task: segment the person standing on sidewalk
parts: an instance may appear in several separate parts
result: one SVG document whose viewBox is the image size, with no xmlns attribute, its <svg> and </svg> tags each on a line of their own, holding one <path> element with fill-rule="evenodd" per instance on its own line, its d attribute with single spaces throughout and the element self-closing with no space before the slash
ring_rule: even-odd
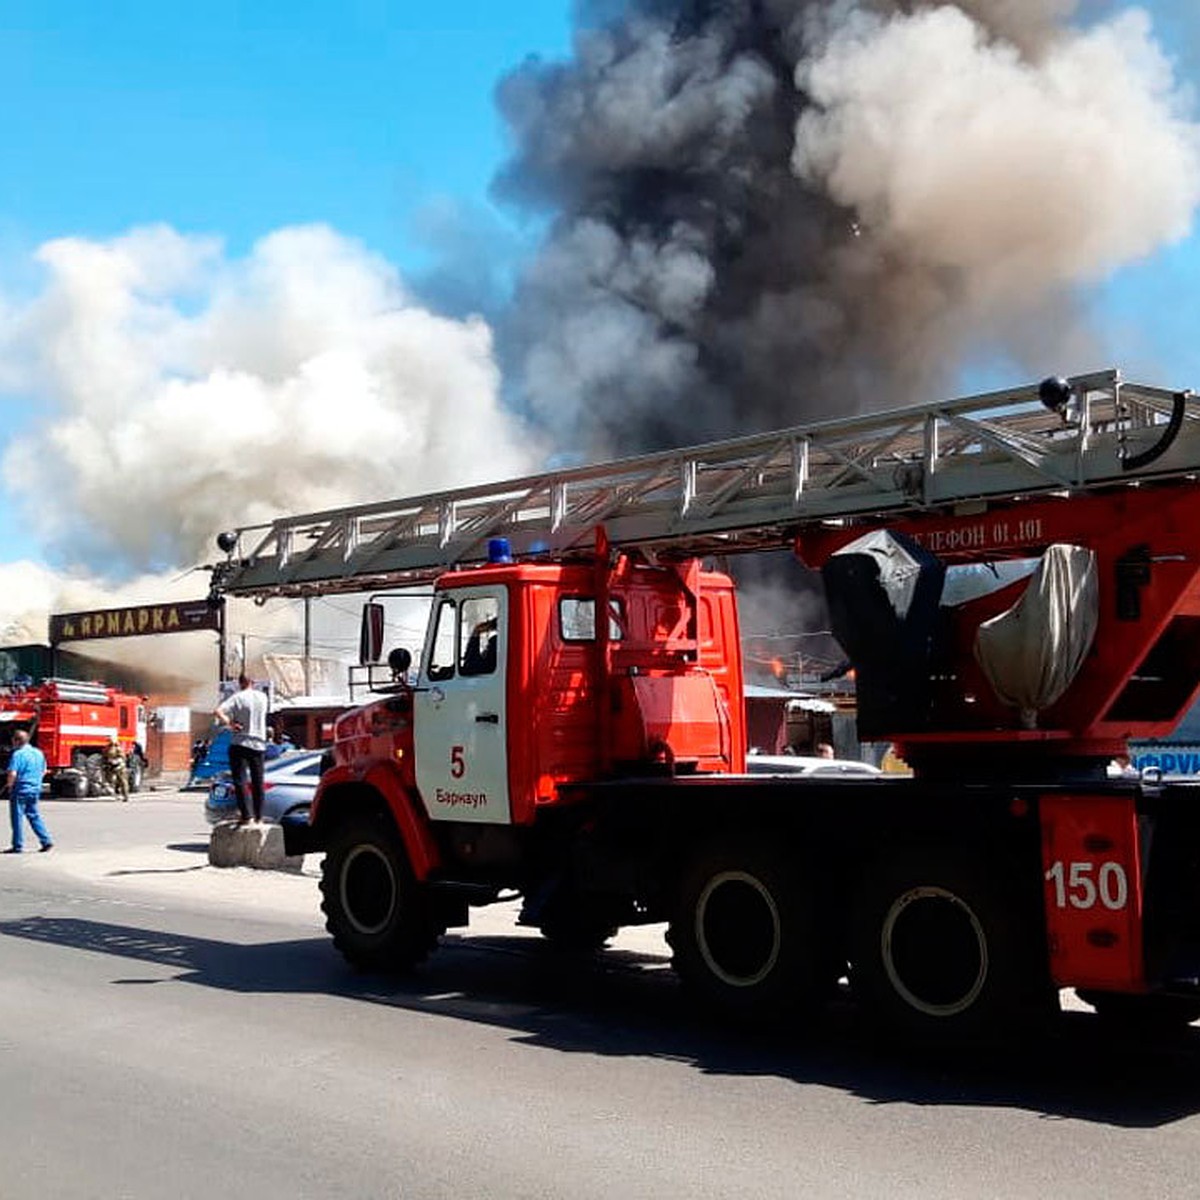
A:
<svg viewBox="0 0 1200 1200">
<path fill-rule="evenodd" d="M 239 811 L 239 825 L 245 825 L 250 818 L 246 798 L 244 776 L 248 774 L 253 805 L 253 818 L 256 823 L 261 821 L 263 802 L 263 766 L 266 744 L 267 697 L 263 692 L 253 687 L 250 678 L 243 673 L 239 678 L 239 690 L 217 707 L 213 714 L 216 721 L 229 727 L 231 731 L 231 742 L 229 751 L 230 769 Z"/>
<path fill-rule="evenodd" d="M 7 775 L 12 833 L 12 846 L 5 853 L 23 853 L 23 822 L 27 819 L 33 832 L 41 844 L 41 852 L 47 852 L 53 847 L 53 841 L 40 815 L 38 807 L 46 766 L 45 756 L 38 748 L 29 743 L 29 734 L 23 730 L 16 730 L 12 738 L 13 752 L 9 761 Z"/>
</svg>

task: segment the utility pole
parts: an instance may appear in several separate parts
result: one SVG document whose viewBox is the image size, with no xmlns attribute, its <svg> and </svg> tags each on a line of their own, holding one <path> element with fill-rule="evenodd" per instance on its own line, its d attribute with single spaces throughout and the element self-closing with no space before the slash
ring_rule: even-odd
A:
<svg viewBox="0 0 1200 1200">
<path fill-rule="evenodd" d="M 218 691 L 226 676 L 226 605 L 223 598 L 217 599 L 218 665 Z"/>
<path fill-rule="evenodd" d="M 304 641 L 303 664 L 304 693 L 307 696 L 312 694 L 311 664 L 311 596 L 307 595 L 304 598 Z"/>
</svg>

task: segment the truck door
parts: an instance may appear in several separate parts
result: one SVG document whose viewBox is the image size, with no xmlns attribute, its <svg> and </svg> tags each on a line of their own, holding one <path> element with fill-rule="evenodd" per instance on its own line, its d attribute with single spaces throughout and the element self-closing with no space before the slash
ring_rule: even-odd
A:
<svg viewBox="0 0 1200 1200">
<path fill-rule="evenodd" d="M 506 824 L 511 820 L 508 780 L 506 692 L 507 658 L 507 590 L 502 586 L 463 589 L 437 597 L 431 618 L 419 684 L 414 696 L 414 724 L 417 783 L 431 819 Z"/>
</svg>

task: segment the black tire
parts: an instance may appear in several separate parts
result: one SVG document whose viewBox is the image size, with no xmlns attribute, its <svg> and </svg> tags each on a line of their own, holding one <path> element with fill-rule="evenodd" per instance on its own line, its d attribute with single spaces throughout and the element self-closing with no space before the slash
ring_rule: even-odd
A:
<svg viewBox="0 0 1200 1200">
<path fill-rule="evenodd" d="M 52 795 L 69 799 L 78 799 L 85 798 L 88 794 L 88 781 L 86 776 L 76 771 L 68 771 L 55 776 L 52 781 L 51 788 Z"/>
<path fill-rule="evenodd" d="M 1178 1032 L 1200 1019 L 1200 999 L 1158 994 L 1134 995 L 1080 990 L 1078 994 L 1080 999 L 1093 1007 L 1098 1015 L 1108 1023 L 1133 1033 Z"/>
<path fill-rule="evenodd" d="M 354 817 L 334 834 L 323 863 L 321 884 L 322 908 L 335 945 L 349 963 L 363 970 L 405 971 L 424 960 L 435 946 L 443 929 L 437 925 L 427 891 L 415 880 L 401 842 L 386 817 Z"/>
<path fill-rule="evenodd" d="M 1040 924 L 1023 918 L 1016 898 L 996 888 L 986 862 L 963 854 L 899 847 L 865 877 L 852 917 L 850 954 L 852 986 L 876 1017 L 901 1035 L 918 1042 L 953 1044 L 995 1037 L 1046 1012 L 1054 995 L 1045 976 L 1045 954 L 1039 956 Z"/>
<path fill-rule="evenodd" d="M 113 790 L 105 781 L 102 756 L 98 753 L 87 755 L 85 760 L 86 794 L 90 796 L 110 796 L 114 794 Z"/>
<path fill-rule="evenodd" d="M 746 840 L 711 845 L 698 851 L 684 870 L 667 936 L 674 951 L 674 967 L 687 991 L 708 1009 L 739 1021 L 770 1020 L 810 1011 L 829 994 L 838 974 L 816 921 L 811 876 L 797 855 L 783 856 L 765 842 Z"/>
</svg>

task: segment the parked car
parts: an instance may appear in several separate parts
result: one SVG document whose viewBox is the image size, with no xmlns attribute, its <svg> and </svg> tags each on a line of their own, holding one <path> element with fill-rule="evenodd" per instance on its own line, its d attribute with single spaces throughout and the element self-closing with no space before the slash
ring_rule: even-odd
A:
<svg viewBox="0 0 1200 1200">
<path fill-rule="evenodd" d="M 786 755 L 766 755 L 750 753 L 746 759 L 747 772 L 751 774 L 782 775 L 817 775 L 870 776 L 883 774 L 879 769 L 869 764 L 856 760 L 833 759 L 814 756 Z"/>
<path fill-rule="evenodd" d="M 322 751 L 292 751 L 266 763 L 264 773 L 264 795 L 263 822 L 279 823 L 285 814 L 306 815 L 316 789 L 321 772 Z M 237 818 L 237 804 L 231 776 L 226 772 L 213 781 L 205 799 L 205 815 L 210 825 Z"/>
<path fill-rule="evenodd" d="M 229 771 L 229 747 L 232 733 L 227 729 L 221 729 L 210 739 L 198 740 L 193 746 L 192 763 L 186 788 L 213 781 Z"/>
</svg>

